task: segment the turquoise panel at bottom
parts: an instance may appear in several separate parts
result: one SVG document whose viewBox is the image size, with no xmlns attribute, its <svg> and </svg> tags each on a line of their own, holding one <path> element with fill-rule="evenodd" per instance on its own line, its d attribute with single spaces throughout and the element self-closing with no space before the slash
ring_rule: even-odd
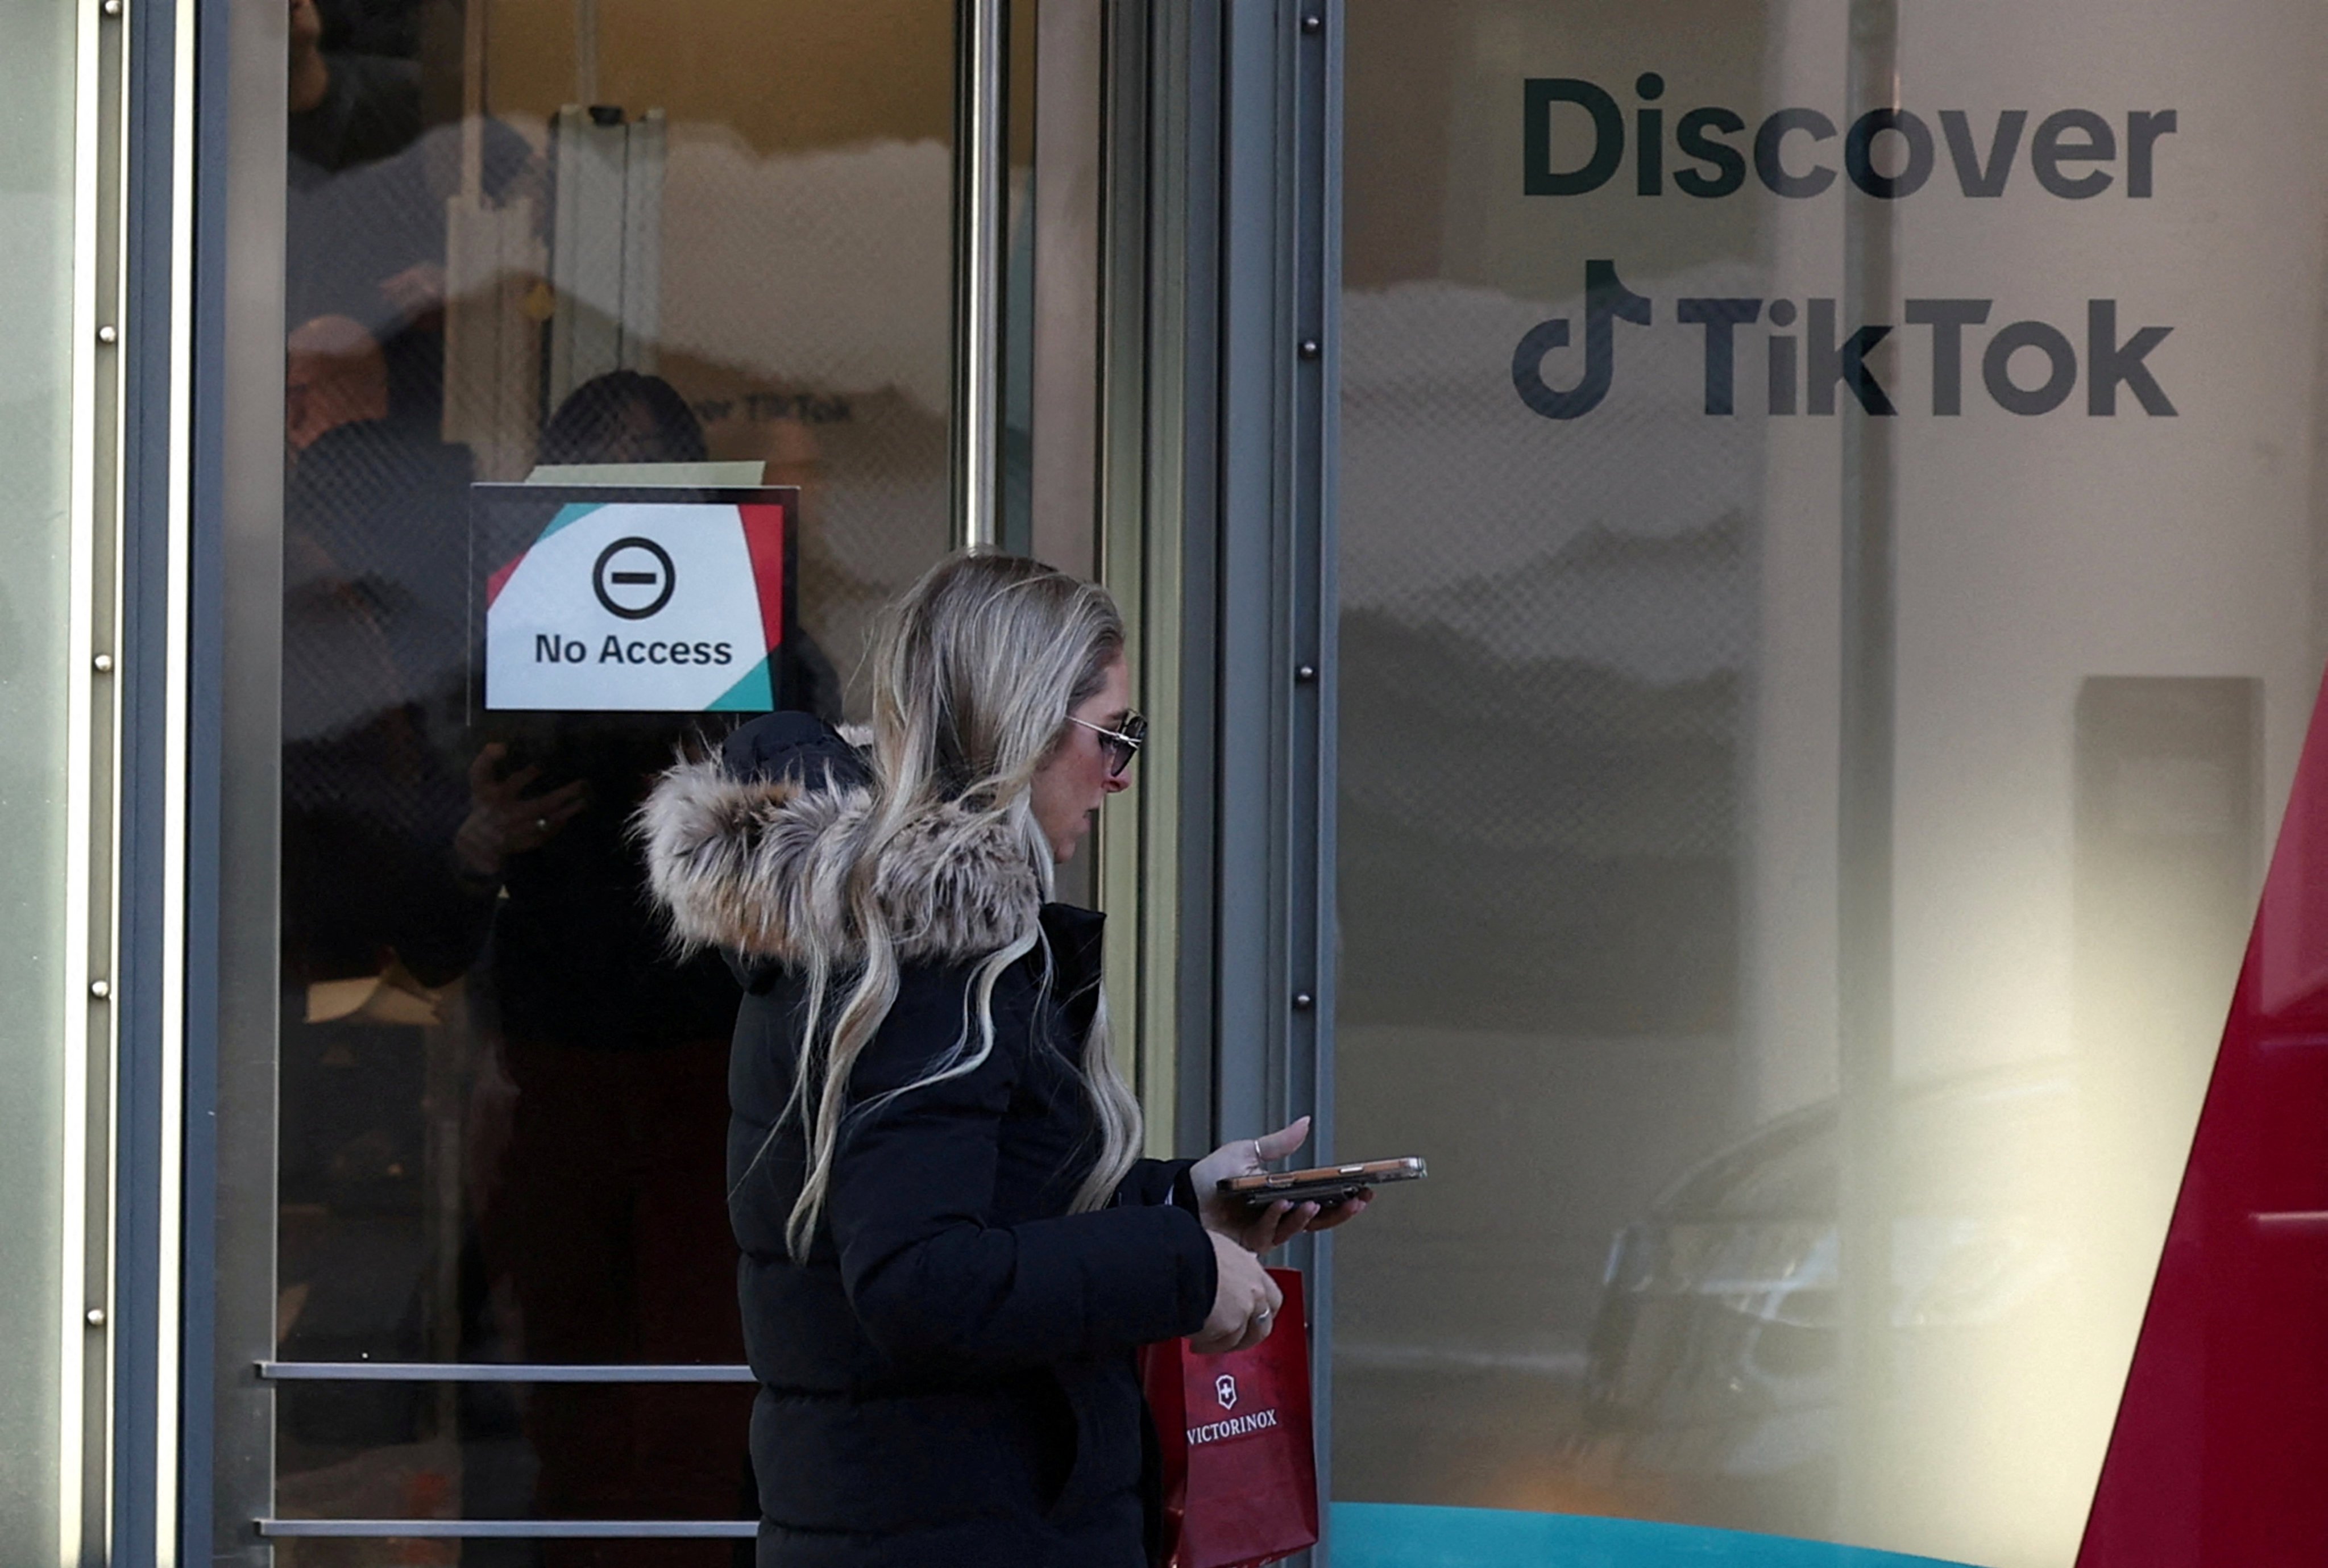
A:
<svg viewBox="0 0 2328 1568">
<path fill-rule="evenodd" d="M 1332 1568 L 1963 1568 L 1930 1559 L 1798 1539 L 1629 1519 L 1484 1509 L 1366 1503 L 1336 1503 L 1331 1506 Z"/>
</svg>

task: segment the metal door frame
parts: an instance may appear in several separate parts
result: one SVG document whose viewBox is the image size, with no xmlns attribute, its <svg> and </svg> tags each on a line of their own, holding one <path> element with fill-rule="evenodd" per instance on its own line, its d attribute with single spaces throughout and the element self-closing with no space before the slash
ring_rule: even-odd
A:
<svg viewBox="0 0 2328 1568">
<path fill-rule="evenodd" d="M 1155 238 L 1156 292 L 1170 304 L 1150 350 L 1174 402 L 1169 426 L 1152 433 L 1147 458 L 1180 528 L 1181 755 L 1176 910 L 1179 927 L 1176 1143 L 1184 1155 L 1312 1115 L 1311 1153 L 1334 1153 L 1333 1039 L 1338 944 L 1335 927 L 1338 421 L 1343 15 L 1340 0 L 1189 0 L 1158 7 L 1153 67 L 1159 185 L 1169 204 Z M 1303 1237 L 1289 1251 L 1310 1283 L 1314 1401 L 1321 1493 L 1330 1495 L 1332 1241 Z"/>
</svg>

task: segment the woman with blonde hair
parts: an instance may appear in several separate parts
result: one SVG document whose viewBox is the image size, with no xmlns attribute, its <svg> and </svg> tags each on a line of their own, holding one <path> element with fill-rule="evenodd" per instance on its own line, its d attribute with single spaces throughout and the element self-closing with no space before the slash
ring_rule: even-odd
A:
<svg viewBox="0 0 2328 1568">
<path fill-rule="evenodd" d="M 940 562 L 891 607 L 872 657 L 874 714 L 869 756 L 805 714 L 776 714 L 737 731 L 719 759 L 668 773 L 641 812 L 653 891 L 684 944 L 726 949 L 747 988 L 731 1058 L 730 1213 L 739 1243 L 746 1349 L 760 1386 L 750 1435 L 761 1502 L 760 1568 L 1139 1567 L 1155 1537 L 1155 1461 L 1132 1356 L 1137 1345 L 1187 1335 L 1205 1352 L 1252 1345 L 1268 1334 L 1280 1299 L 1257 1256 L 1301 1230 L 1341 1223 L 1365 1206 L 1243 1209 L 1214 1195 L 1215 1182 L 1292 1152 L 1305 1126 L 1230 1144 L 1197 1162 L 1141 1160 L 1141 1112 L 1113 1064 L 1100 979 L 1101 917 L 1051 901 L 1054 866 L 1071 856 L 1103 798 L 1123 788 L 1145 727 L 1130 707 L 1122 621 L 1104 590 L 1017 556 L 968 554 Z"/>
</svg>

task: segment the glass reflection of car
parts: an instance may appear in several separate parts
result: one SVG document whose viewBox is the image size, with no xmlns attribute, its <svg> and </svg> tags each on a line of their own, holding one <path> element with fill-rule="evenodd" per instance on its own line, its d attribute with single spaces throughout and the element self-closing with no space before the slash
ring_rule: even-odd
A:
<svg viewBox="0 0 2328 1568">
<path fill-rule="evenodd" d="M 1823 1516 L 1832 1504 L 1840 1441 L 1838 1266 L 1842 1120 L 1832 1099 L 1788 1115 L 1686 1171 L 1612 1246 L 1591 1340 L 1585 1387 L 1588 1463 L 1604 1478 L 1669 1517 L 1704 1515 L 1785 1531 Z M 1892 1358 L 1904 1367 L 1915 1362 L 1920 1339 L 1945 1364 L 1967 1352 L 1964 1339 L 2059 1306 L 2070 1265 L 2060 1217 L 2072 1082 L 2060 1071 L 1987 1074 L 1901 1089 L 1891 1105 Z"/>
</svg>

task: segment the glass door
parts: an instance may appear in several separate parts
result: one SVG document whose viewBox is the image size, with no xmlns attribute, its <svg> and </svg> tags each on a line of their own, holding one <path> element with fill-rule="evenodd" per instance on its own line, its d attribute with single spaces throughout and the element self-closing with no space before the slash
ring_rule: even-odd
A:
<svg viewBox="0 0 2328 1568">
<path fill-rule="evenodd" d="M 965 537 L 963 433 L 982 431 L 992 536 L 1098 570 L 1096 331 L 1100 40 L 1063 9 L 915 0 L 664 6 L 624 0 L 292 0 L 285 99 L 268 109 L 287 164 L 235 176 L 281 180 L 280 470 L 241 481 L 247 566 L 225 585 L 230 623 L 280 633 L 231 676 L 226 789 L 271 851 L 229 865 L 230 902 L 271 910 L 275 940 L 229 974 L 248 1021 L 221 1085 L 218 1540 L 224 1557 L 283 1563 L 714 1563 L 748 1551 L 755 1523 L 733 1246 L 725 1217 L 726 1060 L 737 991 L 718 957 L 674 962 L 646 910 L 628 822 L 652 773 L 757 711 L 792 706 L 840 723 L 866 716 L 857 668 L 871 611 Z M 728 547 L 751 584 L 733 641 L 656 634 Z M 962 191 L 984 178 L 1005 201 L 985 229 L 966 216 Z M 535 613 L 526 583 L 570 555 L 574 570 Z M 969 170 L 958 125 L 1005 129 Z M 1037 79 L 1052 94 L 1037 149 Z M 964 378 L 970 336 L 989 370 Z"/>
</svg>

